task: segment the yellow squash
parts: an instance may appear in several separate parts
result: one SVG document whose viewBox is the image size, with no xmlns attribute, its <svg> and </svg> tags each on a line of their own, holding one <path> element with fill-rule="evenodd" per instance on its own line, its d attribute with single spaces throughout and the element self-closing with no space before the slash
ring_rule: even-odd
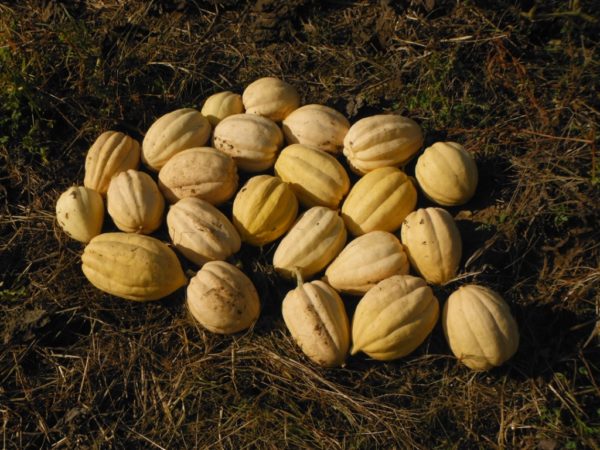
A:
<svg viewBox="0 0 600 450">
<path fill-rule="evenodd" d="M 187 280 L 175 253 L 164 243 L 150 236 L 128 233 L 105 233 L 94 237 L 85 248 L 82 257 L 82 270 L 87 279 L 98 289 L 118 297 L 136 301 L 146 301 L 155 300 L 165 297 L 186 284 Z"/>
<path fill-rule="evenodd" d="M 275 174 L 290 185 L 302 205 L 308 208 L 315 206 L 325 206 L 336 210 L 341 200 L 348 192 L 350 188 L 350 180 L 343 166 L 331 155 L 315 148 L 297 144 L 293 144 L 283 149 L 275 164 Z"/>
<path fill-rule="evenodd" d="M 354 316 L 352 326 L 352 333 L 353 343 L 352 354 L 362 351 L 377 360 L 390 360 L 399 358 L 409 354 L 417 348 L 433 330 L 439 315 L 439 304 L 431 289 L 423 279 L 407 275 L 395 275 L 380 282 L 368 291 L 358 304 Z"/>
<path fill-rule="evenodd" d="M 298 204 L 296 197 L 289 186 L 278 178 L 267 175 L 260 175 L 252 178 L 245 184 L 235 197 L 233 204 L 233 222 L 241 236 L 242 241 L 255 246 L 261 246 L 277 239 L 289 230 L 297 216 Z"/>
<path fill-rule="evenodd" d="M 383 167 L 370 172 L 359 180 L 352 188 L 342 207 L 342 216 L 348 229 L 353 235 L 358 236 L 368 232 L 378 230 L 391 232 L 397 230 L 406 216 L 415 209 L 417 198 L 417 192 L 412 182 L 405 173 L 395 167 Z"/>
</svg>

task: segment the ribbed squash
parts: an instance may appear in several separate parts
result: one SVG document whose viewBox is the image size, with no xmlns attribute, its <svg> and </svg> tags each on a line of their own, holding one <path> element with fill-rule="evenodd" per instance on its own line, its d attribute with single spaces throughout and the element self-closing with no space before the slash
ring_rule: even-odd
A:
<svg viewBox="0 0 600 450">
<path fill-rule="evenodd" d="M 475 193 L 478 181 L 478 173 L 475 161 L 471 155 L 460 144 L 453 142 L 438 142 L 427 148 L 417 161 L 415 169 L 415 176 L 422 190 L 427 197 L 440 205 L 449 206 L 461 205 L 467 202 Z"/>
<path fill-rule="evenodd" d="M 234 161 L 230 156 L 211 147 L 200 147 L 185 150 L 172 157 L 162 168 L 159 173 L 159 186 L 167 201 L 174 203 L 183 198 L 190 197 L 196 197 L 204 200 L 214 205 L 218 205 L 228 200 L 234 195 L 238 185 L 238 178 L 237 167 Z"/>
<path fill-rule="evenodd" d="M 72 186 L 59 197 L 56 204 L 56 215 L 58 223 L 65 233 L 75 240 L 86 243 L 101 232 L 104 218 L 104 203 L 100 194 L 93 190 L 80 186 Z"/>
<path fill-rule="evenodd" d="M 342 216 L 348 229 L 353 235 L 358 236 L 368 232 L 377 230 L 386 231 L 395 231 L 400 227 L 405 217 L 415 208 L 417 199 L 417 192 L 410 178 L 402 171 L 393 167 L 387 167 L 374 170 L 363 177 L 353 186 L 342 206 Z"/>
<path fill-rule="evenodd" d="M 294 87 L 287 83 L 277 78 L 271 77 L 265 77 L 252 82 L 243 92 L 242 99 L 245 109 L 248 114 L 253 114 L 263 116 L 277 122 L 282 120 L 288 116 L 293 110 L 297 109 L 300 103 L 300 98 L 298 93 Z"/>
<path fill-rule="evenodd" d="M 210 137 L 211 126 L 208 120 L 198 111 L 192 108 L 182 108 L 166 114 L 157 119 L 149 128 L 142 143 L 142 162 L 153 171 L 159 171 L 172 156 L 186 149 L 204 146 Z"/>
<path fill-rule="evenodd" d="M 317 104 L 309 104 L 296 109 L 285 118 L 282 123 L 282 128 L 287 144 L 301 144 L 314 147 L 327 152 L 335 153 L 339 153 L 343 147 L 343 140 L 349 129 L 350 124 L 344 116 L 333 108 Z"/>
<path fill-rule="evenodd" d="M 452 217 L 446 210 L 439 208 L 424 208 L 413 212 L 406 217 L 401 230 L 401 241 L 405 245 L 411 265 L 431 284 L 444 284 L 456 276 L 462 253 L 462 240 L 457 227 Z"/>
<path fill-rule="evenodd" d="M 261 246 L 277 239 L 290 229 L 296 218 L 298 210 L 298 202 L 290 187 L 278 178 L 267 175 L 260 175 L 252 178 L 245 184 L 235 197 L 233 205 L 233 222 L 241 236 L 243 242 L 256 246 Z"/>
<path fill-rule="evenodd" d="M 193 317 L 205 328 L 213 333 L 226 334 L 232 334 L 248 329 L 258 319 L 260 311 L 260 303 L 257 291 L 249 278 L 241 271 L 231 264 L 221 261 L 213 261 L 205 264 L 191 280 L 187 290 L 187 306 Z"/>
<path fill-rule="evenodd" d="M 240 249 L 241 243 L 238 232 L 226 216 L 208 202 L 194 197 L 189 197 L 183 199 L 171 206 L 167 215 L 167 223 L 169 234 L 175 247 L 187 258 L 198 265 L 202 265 L 209 261 L 218 260 L 224 260 Z"/>
<path fill-rule="evenodd" d="M 476 285 L 464 285 L 450 295 L 444 307 L 442 318 L 442 322 L 446 339 L 454 355 L 469 368 L 479 371 L 487 370 L 503 364 L 515 354 L 519 345 L 519 332 L 516 322 L 510 312 L 509 307 L 499 294 L 488 288 Z"/>
<path fill-rule="evenodd" d="M 350 343 L 350 331 L 349 322 L 343 302 L 337 293 L 329 286 L 320 280 L 309 283 L 300 283 L 298 287 L 287 294 L 282 303 L 282 314 L 286 325 L 293 338 L 305 355 L 317 364 L 327 367 L 335 367 L 343 365 L 346 359 Z"/>
<path fill-rule="evenodd" d="M 112 177 L 120 172 L 138 167 L 140 159 L 140 145 L 136 140 L 123 133 L 114 131 L 108 131 L 101 134 L 92 145 L 87 154 L 85 162 L 85 169 L 84 186 L 101 194 L 105 195 Z"/>
<path fill-rule="evenodd" d="M 276 270 L 289 278 L 296 276 L 296 270 L 306 279 L 322 270 L 334 259 L 344 246 L 347 235 L 343 221 L 336 211 L 323 207 L 318 206 L 308 210 L 301 216 L 288 233 L 282 240 L 276 250 L 273 259 L 273 263 Z"/>
<path fill-rule="evenodd" d="M 419 125 L 411 119 L 397 115 L 375 115 L 360 120 L 351 126 L 344 139 L 344 147 L 343 152 L 353 170 L 360 174 L 364 174 L 380 167 L 401 166 L 410 160 L 422 146 L 424 140 L 423 133 Z"/>
<path fill-rule="evenodd" d="M 107 206 L 108 212 L 115 224 L 121 231 L 148 234 L 161 226 L 165 202 L 161 193 L 153 179 L 146 173 L 133 170 L 128 170 L 113 177 L 110 183 L 107 194 Z"/>
<path fill-rule="evenodd" d="M 165 244 L 150 236 L 128 233 L 106 233 L 95 236 L 85 248 L 82 257 L 82 269 L 85 276 L 96 288 L 118 297 L 136 301 L 147 301 L 161 299 L 188 283 L 175 253 Z"/>
<path fill-rule="evenodd" d="M 404 275 L 409 273 L 409 262 L 403 246 L 397 238 L 391 233 L 383 231 L 372 231 L 355 239 L 348 244 L 328 267 L 325 273 L 324 281 L 340 292 L 355 295 L 363 295 L 380 281 L 395 275 Z"/>
<path fill-rule="evenodd" d="M 277 176 L 290 185 L 302 205 L 308 208 L 315 206 L 325 206 L 333 209 L 337 209 L 341 200 L 348 192 L 350 188 L 350 181 L 348 175 L 342 165 L 331 155 L 315 148 L 297 144 L 293 144 L 283 149 L 276 161 L 274 169 Z"/>
<path fill-rule="evenodd" d="M 244 108 L 241 96 L 229 91 L 224 91 L 212 95 L 206 99 L 201 111 L 202 115 L 206 117 L 212 126 L 214 127 L 223 119 L 231 115 L 242 113 L 244 112 Z"/>
<path fill-rule="evenodd" d="M 276 123 L 267 118 L 250 114 L 235 114 L 224 119 L 215 127 L 213 138 L 213 147 L 231 156 L 235 161 L 239 169 L 249 172 L 260 172 L 272 167 L 275 162 L 277 154 L 283 143 L 283 135 Z"/>
<path fill-rule="evenodd" d="M 352 323 L 352 333 L 353 343 L 352 354 L 362 351 L 374 359 L 381 360 L 392 360 L 408 355 L 418 347 L 432 331 L 437 321 L 439 314 L 439 304 L 431 289 L 423 279 L 407 275 L 396 275 L 381 281 L 366 293 L 357 306 Z"/>
</svg>

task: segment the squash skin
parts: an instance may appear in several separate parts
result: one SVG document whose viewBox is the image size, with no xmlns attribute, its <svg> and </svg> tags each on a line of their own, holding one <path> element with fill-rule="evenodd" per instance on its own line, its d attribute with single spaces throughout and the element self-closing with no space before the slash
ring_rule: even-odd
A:
<svg viewBox="0 0 600 450">
<path fill-rule="evenodd" d="M 324 151 L 336 154 L 341 152 L 344 138 L 350 127 L 349 121 L 340 113 L 334 109 L 323 105 L 315 104 L 308 104 L 300 107 L 289 114 L 282 122 L 282 128 L 287 144 L 300 144 L 317 148 Z"/>
<path fill-rule="evenodd" d="M 411 265 L 428 283 L 435 284 L 443 284 L 454 278 L 457 273 L 462 254 L 462 239 L 452 216 L 444 209 L 432 207 L 417 210 L 407 216 L 402 226 L 401 233 L 401 240 L 406 248 Z"/>
<path fill-rule="evenodd" d="M 162 168 L 171 157 L 185 149 L 204 146 L 211 134 L 211 126 L 208 120 L 198 111 L 192 108 L 181 108 L 159 117 L 149 128 L 142 143 L 142 161 L 151 170 L 157 172 Z"/>
<path fill-rule="evenodd" d="M 242 95 L 242 99 L 246 113 L 263 116 L 276 122 L 282 121 L 294 110 L 298 108 L 300 104 L 300 97 L 297 91 L 294 87 L 280 79 L 273 77 L 266 77 L 256 80 L 246 87 Z"/>
<path fill-rule="evenodd" d="M 511 313 L 508 305 L 497 292 L 485 287 L 471 284 L 462 286 L 449 297 L 444 307 L 442 321 L 445 337 L 454 355 L 464 364 L 471 369 L 477 371 L 484 371 L 502 365 L 516 353 L 519 345 L 519 333 L 517 324 Z"/>
<path fill-rule="evenodd" d="M 399 228 L 407 215 L 414 210 L 417 200 L 417 192 L 411 179 L 399 169 L 392 167 L 384 167 L 375 170 L 362 177 L 351 189 L 342 206 L 342 216 L 349 231 L 356 237 L 369 232 L 377 230 L 393 232 Z"/>
<path fill-rule="evenodd" d="M 478 182 L 478 171 L 474 158 L 460 144 L 453 142 L 436 142 L 425 150 L 423 154 L 418 158 L 415 169 L 415 176 L 424 194 L 431 200 L 441 205 L 448 206 L 462 205 L 471 199 L 475 193 Z"/>
<path fill-rule="evenodd" d="M 315 206 L 325 206 L 332 209 L 337 209 L 342 199 L 348 192 L 350 188 L 350 181 L 345 169 L 333 156 L 315 148 L 299 144 L 293 144 L 283 149 L 276 161 L 274 169 L 277 176 L 290 185 L 302 205 L 308 208 Z"/>
<path fill-rule="evenodd" d="M 359 174 L 365 174 L 377 168 L 402 166 L 410 160 L 422 146 L 424 141 L 423 131 L 418 124 L 411 119 L 397 115 L 375 115 L 360 120 L 351 126 L 344 139 L 344 146 L 343 153 L 347 158 L 352 170 Z"/>
<path fill-rule="evenodd" d="M 256 246 L 261 246 L 277 239 L 290 229 L 296 218 L 298 210 L 298 202 L 293 192 L 289 186 L 278 178 L 268 175 L 260 175 L 251 178 L 242 188 L 235 197 L 232 210 L 233 223 L 238 231 L 243 242 Z"/>
<path fill-rule="evenodd" d="M 323 279 L 330 285 L 339 292 L 352 295 L 363 295 L 380 281 L 395 275 L 406 275 L 409 271 L 409 262 L 403 246 L 394 234 L 383 231 L 372 231 L 353 240 L 345 247 L 327 268 Z"/>
<path fill-rule="evenodd" d="M 221 261 L 212 261 L 205 264 L 191 280 L 187 290 L 187 298 L 186 302 L 191 315 L 205 328 L 211 332 L 221 334 L 233 334 L 250 328 L 259 317 L 260 309 L 260 303 L 258 294 L 251 280 L 241 271 L 231 264 Z"/>
<path fill-rule="evenodd" d="M 162 168 L 159 173 L 159 187 L 169 203 L 174 203 L 183 198 L 190 197 L 196 197 L 215 205 L 220 205 L 233 197 L 238 186 L 239 179 L 235 162 L 230 156 L 211 147 L 199 147 L 185 150 L 172 157 Z"/>
<path fill-rule="evenodd" d="M 116 225 L 121 231 L 133 233 L 149 234 L 159 228 L 162 223 L 165 201 L 154 180 L 146 173 L 133 170 L 128 170 L 113 177 L 107 192 L 107 210 Z"/>
<path fill-rule="evenodd" d="M 117 232 L 101 234 L 93 238 L 85 248 L 82 257 L 82 270 L 87 279 L 97 288 L 114 296 L 135 301 L 152 301 L 165 297 L 186 284 L 187 280 L 175 253 L 164 243 L 150 236 L 128 233 Z"/>
<path fill-rule="evenodd" d="M 347 236 L 346 229 L 343 221 L 336 211 L 323 207 L 316 206 L 306 211 L 298 220 L 279 244 L 273 256 L 273 264 L 276 270 L 288 278 L 296 277 L 296 270 L 306 280 L 323 269 L 334 259 L 344 246 Z"/>
<path fill-rule="evenodd" d="M 283 144 L 283 135 L 276 123 L 269 119 L 261 116 L 246 113 L 232 115 L 222 120 L 215 128 L 213 136 L 213 147 L 231 156 L 235 161 L 239 169 L 248 172 L 258 172 L 266 170 L 273 166 L 277 157 L 277 153 Z"/>
<path fill-rule="evenodd" d="M 131 169 L 137 169 L 140 161 L 140 145 L 138 141 L 121 132 L 111 131 L 106 131 L 97 138 L 88 151 L 85 162 L 85 170 L 84 185 L 86 188 L 94 190 L 105 197 L 111 178 L 118 173 Z"/>
<path fill-rule="evenodd" d="M 68 236 L 80 242 L 87 243 L 94 237 L 101 233 L 104 217 L 104 202 L 101 195 L 97 191 L 81 186 L 72 186 L 65 191 L 58 199 L 56 205 L 56 215 L 59 225 Z"/>
<path fill-rule="evenodd" d="M 241 242 L 238 232 L 228 218 L 215 207 L 206 201 L 193 197 L 189 197 L 181 200 L 170 207 L 166 220 L 170 237 L 176 249 L 191 261 L 200 266 L 210 261 L 223 260 L 240 250 Z"/>
<path fill-rule="evenodd" d="M 286 325 L 290 333 L 305 355 L 317 364 L 326 367 L 335 367 L 342 366 L 345 362 L 350 344 L 350 329 L 349 322 L 342 299 L 332 288 L 322 281 L 314 281 L 310 283 L 301 283 L 298 287 L 287 294 L 282 303 L 282 314 Z"/>
<path fill-rule="evenodd" d="M 399 358 L 407 355 L 414 351 L 423 342 L 433 329 L 438 319 L 439 313 L 439 304 L 431 289 L 423 279 L 407 275 L 396 275 L 381 281 L 366 293 L 357 306 L 353 320 L 352 329 L 353 345 L 352 354 L 362 351 L 374 359 L 385 361 Z"/>
<path fill-rule="evenodd" d="M 244 108 L 241 96 L 229 91 L 224 91 L 212 95 L 207 98 L 201 110 L 202 115 L 207 118 L 212 127 L 215 127 L 220 121 L 229 116 L 235 114 L 244 113 Z"/>
</svg>

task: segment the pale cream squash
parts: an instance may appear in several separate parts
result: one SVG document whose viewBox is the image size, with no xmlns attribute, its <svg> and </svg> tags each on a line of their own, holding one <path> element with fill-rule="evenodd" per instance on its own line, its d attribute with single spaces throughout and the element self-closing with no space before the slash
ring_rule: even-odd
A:
<svg viewBox="0 0 600 450">
<path fill-rule="evenodd" d="M 187 291 L 187 306 L 192 316 L 205 328 L 213 333 L 224 334 L 233 334 L 250 328 L 259 317 L 260 305 L 258 294 L 251 280 L 238 268 L 224 261 L 212 261 L 205 264 L 190 281 Z"/>
<path fill-rule="evenodd" d="M 450 295 L 444 307 L 442 321 L 444 332 L 448 343 L 454 355 L 464 364 L 471 369 L 479 371 L 487 370 L 503 364 L 515 354 L 519 345 L 519 331 L 515 320 L 511 314 L 507 304 L 497 292 L 482 286 L 470 284 L 462 286 Z"/>
</svg>

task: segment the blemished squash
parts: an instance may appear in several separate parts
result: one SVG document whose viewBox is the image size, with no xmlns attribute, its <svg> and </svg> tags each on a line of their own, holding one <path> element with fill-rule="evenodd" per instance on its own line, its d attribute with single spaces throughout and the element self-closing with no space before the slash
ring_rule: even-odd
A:
<svg viewBox="0 0 600 450">
<path fill-rule="evenodd" d="M 355 237 L 376 230 L 393 232 L 400 227 L 405 217 L 415 208 L 417 200 L 417 193 L 412 181 L 406 174 L 396 167 L 383 167 L 370 172 L 361 178 L 351 189 L 343 204 L 341 212 L 348 229 Z"/>
<path fill-rule="evenodd" d="M 202 265 L 209 261 L 218 260 L 223 260 L 240 250 L 241 242 L 238 232 L 226 216 L 210 203 L 195 197 L 188 197 L 179 201 L 170 207 L 166 220 L 170 237 L 175 247 L 179 251 L 188 259 L 198 265 Z"/>
<path fill-rule="evenodd" d="M 407 275 L 395 275 L 380 282 L 368 291 L 357 305 L 352 324 L 352 337 L 353 341 L 352 354 L 362 351 L 374 359 L 381 360 L 392 360 L 408 355 L 416 349 L 432 331 L 437 321 L 439 314 L 439 304 L 431 289 L 423 279 Z"/>
<path fill-rule="evenodd" d="M 432 284 L 443 284 L 454 278 L 457 273 L 462 253 L 462 242 L 460 234 L 452 216 L 445 210 L 441 208 L 430 207 L 417 210 L 407 216 L 401 228 L 401 240 L 405 247 L 411 264 L 423 278 Z"/>
<path fill-rule="evenodd" d="M 286 118 L 291 112 L 299 107 L 300 101 L 300 97 L 297 91 L 294 87 L 280 79 L 273 77 L 264 77 L 253 82 L 247 86 L 242 95 L 242 100 L 246 113 L 263 116 L 273 121 L 278 122 Z"/>
<path fill-rule="evenodd" d="M 477 166 L 473 157 L 460 144 L 453 142 L 436 142 L 425 150 L 423 154 L 418 158 L 415 169 L 415 176 L 421 188 L 426 196 L 433 201 L 441 205 L 448 206 L 462 205 L 472 198 L 477 188 L 478 178 Z"/>
<path fill-rule="evenodd" d="M 211 126 L 208 120 L 198 110 L 191 108 L 181 108 L 159 117 L 149 128 L 142 143 L 142 162 L 153 171 L 157 172 L 176 154 L 188 148 L 201 147 L 205 145 L 211 135 Z"/>
<path fill-rule="evenodd" d="M 409 273 L 409 262 L 403 246 L 394 234 L 383 231 L 372 231 L 361 236 L 350 242 L 339 254 L 327 268 L 324 279 L 329 284 L 338 291 L 346 294 L 357 295 L 363 295 L 380 281 L 395 275 L 404 275 Z"/>
<path fill-rule="evenodd" d="M 205 328 L 213 333 L 224 334 L 233 334 L 250 328 L 259 317 L 260 309 L 260 303 L 258 294 L 251 280 L 238 268 L 224 261 L 212 261 L 205 264 L 190 281 L 187 291 L 187 306 L 192 316 Z"/>
<path fill-rule="evenodd" d="M 229 116 L 235 114 L 244 113 L 244 108 L 241 96 L 229 91 L 224 91 L 212 95 L 207 98 L 201 110 L 202 115 L 206 117 L 212 126 L 215 127 L 220 121 Z"/>
<path fill-rule="evenodd" d="M 442 318 L 442 323 L 446 339 L 454 355 L 466 366 L 477 371 L 484 371 L 501 365 L 515 354 L 519 345 L 519 331 L 515 320 L 511 314 L 507 304 L 497 292 L 482 286 L 470 284 L 462 286 L 450 295 L 444 307 Z"/>
<path fill-rule="evenodd" d="M 104 203 L 102 197 L 97 191 L 81 186 L 72 186 L 65 191 L 58 199 L 56 205 L 56 215 L 58 223 L 65 233 L 75 240 L 85 243 L 89 242 L 93 238 L 101 233 L 104 217 Z"/>
<path fill-rule="evenodd" d="M 106 131 L 99 136 L 88 151 L 85 162 L 85 170 L 84 185 L 86 188 L 94 190 L 103 195 L 107 192 L 110 181 L 113 176 L 123 171 L 137 168 L 140 161 L 140 145 L 138 141 L 123 133 L 115 131 Z"/>
<path fill-rule="evenodd" d="M 250 179 L 237 194 L 234 200 L 232 213 L 233 222 L 241 237 L 242 241 L 255 246 L 261 246 L 277 239 L 290 229 L 296 218 L 298 211 L 298 202 L 289 185 L 278 178 L 268 175 L 258 175 Z"/>
<path fill-rule="evenodd" d="M 293 144 L 283 149 L 276 161 L 274 169 L 277 176 L 290 185 L 302 205 L 308 208 L 315 206 L 325 206 L 333 209 L 337 209 L 341 200 L 348 192 L 350 188 L 350 181 L 345 169 L 332 155 L 312 147 L 299 144 Z"/>
<path fill-rule="evenodd" d="M 111 179 L 107 193 L 107 211 L 120 231 L 149 234 L 159 228 L 162 222 L 165 201 L 157 185 L 151 177 L 146 173 L 134 170 L 128 170 L 118 174 Z"/>
<path fill-rule="evenodd" d="M 237 167 L 234 161 L 230 156 L 211 147 L 199 147 L 182 151 L 171 158 L 160 170 L 158 178 L 160 188 L 168 202 L 174 203 L 183 198 L 190 197 L 196 197 L 204 200 L 214 205 L 219 205 L 230 199 L 236 192 L 238 185 L 238 176 Z"/>
<path fill-rule="evenodd" d="M 272 167 L 277 157 L 277 153 L 283 144 L 283 135 L 276 123 L 267 118 L 251 114 L 235 114 L 223 119 L 215 128 L 213 136 L 213 147 L 231 156 L 235 161 L 239 169 L 248 172 L 260 172 Z"/>
<path fill-rule="evenodd" d="M 157 300 L 170 294 L 186 284 L 187 280 L 176 255 L 166 244 L 152 237 L 140 234 L 116 232 L 100 234 L 92 239 L 85 248 L 82 257 L 82 270 L 87 279 L 98 289 L 121 298 L 137 301 L 146 301 Z"/>
<path fill-rule="evenodd" d="M 360 175 L 381 167 L 402 166 L 416 154 L 423 144 L 424 138 L 421 127 L 413 120 L 402 116 L 390 114 L 391 115 L 378 115 L 367 117 L 358 121 L 351 126 L 344 139 L 344 146 L 343 153 L 347 157 L 350 167 Z"/>
<path fill-rule="evenodd" d="M 322 281 L 315 281 L 308 283 L 299 283 L 298 287 L 287 294 L 282 303 L 282 314 L 286 325 L 292 337 L 307 357 L 317 364 L 326 367 L 337 367 L 343 365 L 346 359 L 350 343 L 350 331 L 349 322 L 343 302 L 335 290 Z"/>
<path fill-rule="evenodd" d="M 296 270 L 302 275 L 303 279 L 307 279 L 325 268 L 342 249 L 346 241 L 347 235 L 345 225 L 338 212 L 325 207 L 317 206 L 306 211 L 297 221 L 285 237 L 280 242 L 273 256 L 273 264 L 276 270 L 289 278 L 296 276 Z"/>
<path fill-rule="evenodd" d="M 335 154 L 339 153 L 343 147 L 343 140 L 349 129 L 350 124 L 346 118 L 340 113 L 334 109 L 323 105 L 315 104 L 311 104 L 302 106 L 291 113 L 282 121 L 282 128 L 287 144 L 300 144 L 318 148 L 318 149 Z"/>
</svg>

